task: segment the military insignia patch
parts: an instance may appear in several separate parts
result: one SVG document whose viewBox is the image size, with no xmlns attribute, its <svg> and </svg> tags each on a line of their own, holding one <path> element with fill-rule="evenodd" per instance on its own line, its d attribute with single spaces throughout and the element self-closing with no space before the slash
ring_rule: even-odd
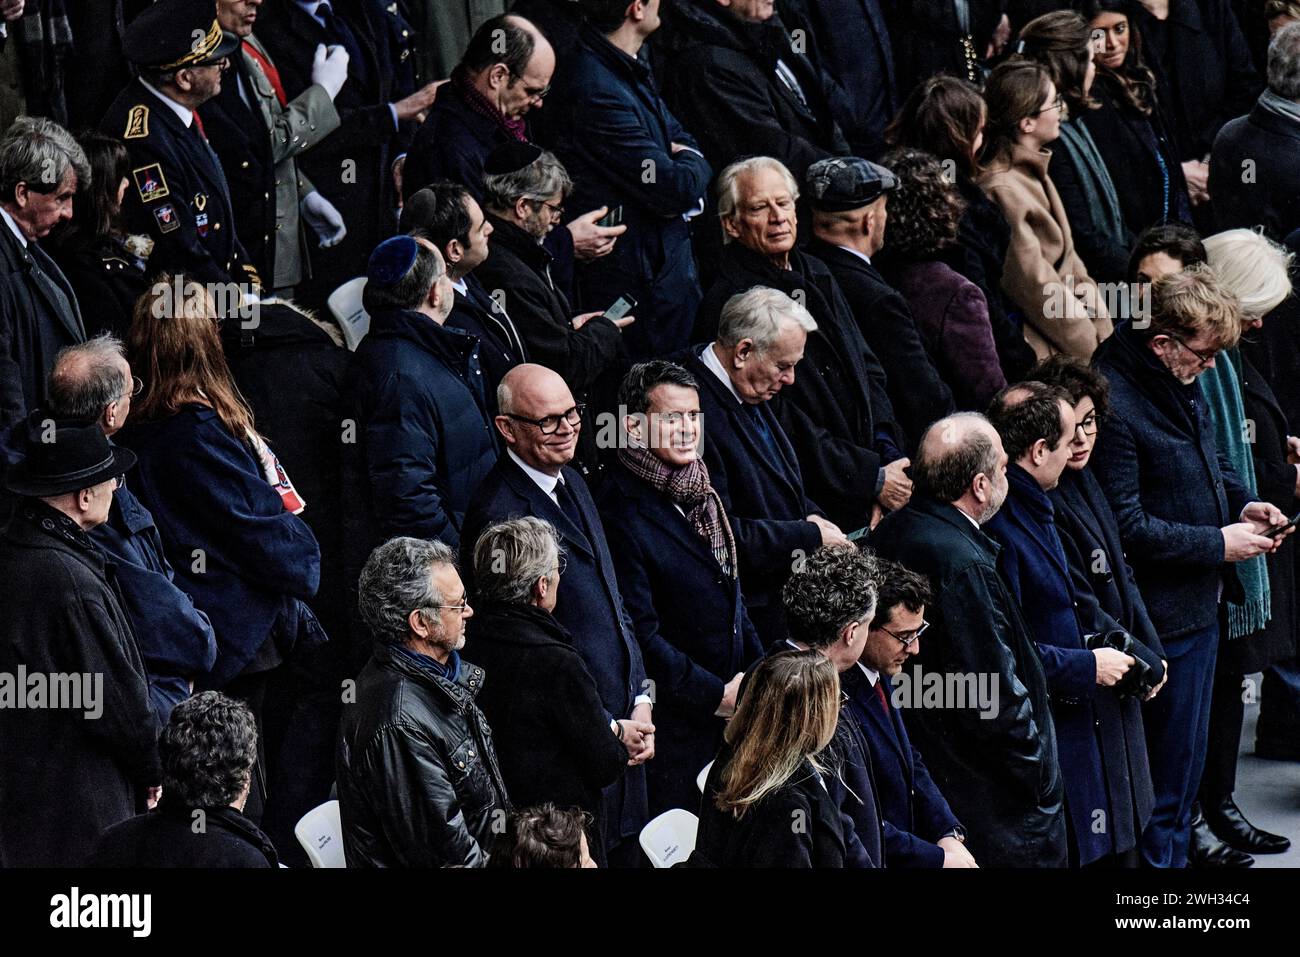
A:
<svg viewBox="0 0 1300 957">
<path fill-rule="evenodd" d="M 140 104 L 133 107 L 128 113 L 126 129 L 123 135 L 123 139 L 142 138 L 149 136 L 148 125 L 149 109 L 147 105 Z"/>
<path fill-rule="evenodd" d="M 163 173 L 159 164 L 151 164 L 131 171 L 142 202 L 149 203 L 167 196 L 169 192 Z"/>
<path fill-rule="evenodd" d="M 208 214 L 205 212 L 196 213 L 195 220 L 196 229 L 200 237 L 206 236 L 208 232 L 209 226 Z"/>
<path fill-rule="evenodd" d="M 199 193 L 194 196 L 193 204 L 196 210 L 202 211 L 205 210 L 208 200 L 207 194 Z"/>
<path fill-rule="evenodd" d="M 180 226 L 180 221 L 175 209 L 171 203 L 167 203 L 154 209 L 153 213 L 159 224 L 160 230 L 164 234 L 179 228 Z"/>
</svg>

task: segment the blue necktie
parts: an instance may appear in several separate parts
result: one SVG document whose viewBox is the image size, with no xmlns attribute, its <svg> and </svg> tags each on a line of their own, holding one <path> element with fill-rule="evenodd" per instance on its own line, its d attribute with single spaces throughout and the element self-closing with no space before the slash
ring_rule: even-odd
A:
<svg viewBox="0 0 1300 957">
<path fill-rule="evenodd" d="M 769 458 L 773 464 L 781 464 L 781 456 L 771 429 L 762 413 L 760 406 L 756 404 L 742 403 L 742 405 L 768 453 Z"/>
</svg>

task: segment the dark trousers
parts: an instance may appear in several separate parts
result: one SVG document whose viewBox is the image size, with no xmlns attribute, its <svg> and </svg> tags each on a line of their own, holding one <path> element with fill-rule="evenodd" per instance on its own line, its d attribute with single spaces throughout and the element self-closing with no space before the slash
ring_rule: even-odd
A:
<svg viewBox="0 0 1300 957">
<path fill-rule="evenodd" d="M 1243 693 L 1243 676 L 1235 665 L 1235 656 L 1228 653 L 1228 649 L 1221 647 L 1214 678 L 1206 756 L 1199 795 L 1202 807 L 1215 806 L 1234 792 L 1240 742 L 1245 707 Z M 1248 641 L 1252 639 L 1248 636 L 1235 640 Z M 1228 640 L 1224 629 L 1224 642 Z"/>
<path fill-rule="evenodd" d="M 1215 668 L 1221 628 L 1219 624 L 1164 642 L 1171 677 L 1156 699 L 1144 706 L 1144 723 L 1156 803 L 1139 845 L 1144 862 L 1153 867 L 1185 867 L 1190 836 L 1191 809 L 1197 794 L 1205 762 Z"/>
<path fill-rule="evenodd" d="M 1300 659 L 1288 658 L 1277 662 L 1264 672 L 1258 723 L 1256 729 L 1256 746 L 1280 746 L 1284 750 L 1300 755 Z"/>
</svg>

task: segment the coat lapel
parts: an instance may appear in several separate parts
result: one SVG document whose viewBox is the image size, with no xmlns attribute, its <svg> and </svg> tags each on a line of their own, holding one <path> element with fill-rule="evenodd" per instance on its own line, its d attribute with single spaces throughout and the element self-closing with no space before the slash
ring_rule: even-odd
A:
<svg viewBox="0 0 1300 957">
<path fill-rule="evenodd" d="M 552 498 L 547 494 L 507 456 L 505 467 L 505 481 L 518 496 L 527 502 L 534 514 L 545 519 L 560 530 L 565 546 L 576 548 L 594 560 L 595 552 L 584 531 L 575 525 Z"/>
</svg>

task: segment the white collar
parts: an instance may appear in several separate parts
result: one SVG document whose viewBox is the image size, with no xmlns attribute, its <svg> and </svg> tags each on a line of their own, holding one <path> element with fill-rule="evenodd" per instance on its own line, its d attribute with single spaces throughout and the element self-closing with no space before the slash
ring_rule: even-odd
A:
<svg viewBox="0 0 1300 957">
<path fill-rule="evenodd" d="M 193 112 L 177 102 L 162 92 L 141 77 L 139 82 L 171 109 L 188 129 L 193 123 Z"/>
<path fill-rule="evenodd" d="M 743 400 L 737 390 L 718 357 L 712 343 L 706 345 L 700 357 L 703 363 L 721 382 L 725 384 L 737 402 L 743 404 Z"/>
<path fill-rule="evenodd" d="M 459 292 L 463 296 L 467 298 L 469 294 L 467 282 L 463 276 L 460 280 L 451 280 L 451 284 L 455 291 Z"/>
<path fill-rule="evenodd" d="M 556 489 L 561 480 L 560 476 L 553 476 L 532 467 L 526 463 L 517 455 L 513 449 L 507 449 L 507 454 L 539 488 L 554 499 L 556 498 Z"/>
<path fill-rule="evenodd" d="M 871 260 L 866 254 L 859 250 L 850 246 L 840 244 L 838 248 L 842 249 L 860 258 L 869 265 L 871 265 Z"/>
<path fill-rule="evenodd" d="M 7 210 L 0 206 L 0 215 L 17 238 L 24 249 L 29 245 L 29 241 L 17 223 L 12 217 Z"/>
<path fill-rule="evenodd" d="M 857 665 L 867 677 L 872 687 L 874 688 L 878 682 L 880 677 L 878 672 L 866 666 L 861 661 L 857 661 Z"/>
</svg>

